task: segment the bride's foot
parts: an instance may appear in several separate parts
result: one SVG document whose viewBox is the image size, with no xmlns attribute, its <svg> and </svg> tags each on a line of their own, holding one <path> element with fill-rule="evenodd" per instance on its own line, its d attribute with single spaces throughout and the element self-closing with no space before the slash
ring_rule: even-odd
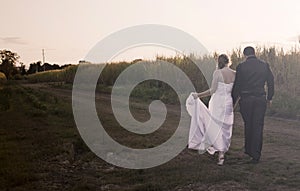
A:
<svg viewBox="0 0 300 191">
<path fill-rule="evenodd" d="M 222 166 L 224 163 L 225 158 L 224 153 L 225 152 L 219 152 L 218 161 L 217 165 L 218 164 L 220 166 Z"/>
<path fill-rule="evenodd" d="M 213 154 L 217 151 L 211 146 L 206 149 L 206 151 L 211 155 L 215 155 Z"/>
</svg>

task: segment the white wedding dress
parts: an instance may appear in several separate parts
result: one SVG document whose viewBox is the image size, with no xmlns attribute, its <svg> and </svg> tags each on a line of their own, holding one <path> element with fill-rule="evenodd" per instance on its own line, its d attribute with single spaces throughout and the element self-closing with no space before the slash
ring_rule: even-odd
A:
<svg viewBox="0 0 300 191">
<path fill-rule="evenodd" d="M 186 108 L 188 112 L 191 117 L 191 121 L 189 135 L 188 148 L 191 149 L 198 150 L 201 154 L 208 150 L 211 155 L 216 151 L 226 152 L 229 148 L 231 140 L 234 114 L 233 113 L 233 106 L 231 94 L 233 83 L 226 83 L 218 81 L 216 86 L 216 90 L 212 95 L 209 104 L 208 109 L 204 103 L 198 98 L 196 99 L 190 94 L 186 101 Z"/>
</svg>

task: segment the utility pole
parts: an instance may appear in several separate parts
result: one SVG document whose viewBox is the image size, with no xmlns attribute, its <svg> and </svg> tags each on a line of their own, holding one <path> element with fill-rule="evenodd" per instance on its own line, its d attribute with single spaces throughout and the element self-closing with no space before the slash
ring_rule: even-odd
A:
<svg viewBox="0 0 300 191">
<path fill-rule="evenodd" d="M 43 68 L 45 72 L 45 52 L 43 48 L 42 50 L 42 57 L 43 63 L 42 61 L 43 64 Z"/>
</svg>

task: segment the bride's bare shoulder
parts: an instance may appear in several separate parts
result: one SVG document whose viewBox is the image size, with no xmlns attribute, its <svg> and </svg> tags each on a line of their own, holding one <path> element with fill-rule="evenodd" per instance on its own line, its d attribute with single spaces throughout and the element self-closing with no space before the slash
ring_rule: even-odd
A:
<svg viewBox="0 0 300 191">
<path fill-rule="evenodd" d="M 221 74 L 221 69 L 216 69 L 213 74 L 215 75 L 220 74 Z"/>
</svg>

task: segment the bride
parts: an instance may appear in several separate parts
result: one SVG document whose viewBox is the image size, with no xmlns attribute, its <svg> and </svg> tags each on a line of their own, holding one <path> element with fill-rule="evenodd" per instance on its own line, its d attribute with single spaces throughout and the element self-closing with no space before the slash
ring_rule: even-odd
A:
<svg viewBox="0 0 300 191">
<path fill-rule="evenodd" d="M 218 57 L 218 69 L 214 73 L 211 88 L 201 93 L 191 93 L 186 102 L 187 111 L 192 116 L 189 134 L 189 139 L 188 148 L 191 149 L 198 150 L 200 154 L 206 151 L 212 155 L 216 152 L 218 152 L 218 165 L 223 165 L 225 154 L 229 148 L 231 140 L 233 120 L 233 104 L 231 94 L 232 89 L 235 78 L 235 71 L 229 68 L 229 59 L 227 55 L 223 54 Z M 199 98 L 210 96 L 209 107 L 207 108 Z"/>
</svg>

